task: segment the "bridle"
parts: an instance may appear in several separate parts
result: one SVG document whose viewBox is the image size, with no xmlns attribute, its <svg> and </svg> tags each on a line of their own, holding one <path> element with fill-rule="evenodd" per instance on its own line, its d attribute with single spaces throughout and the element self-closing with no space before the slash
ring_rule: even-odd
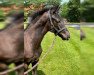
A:
<svg viewBox="0 0 94 75">
<path fill-rule="evenodd" d="M 55 35 L 57 35 L 61 32 L 67 30 L 66 27 L 64 27 L 60 29 L 56 28 L 53 22 L 52 21 L 51 10 L 48 11 L 49 18 L 51 25 L 51 30 L 55 29 L 54 30 L 56 31 Z"/>
</svg>

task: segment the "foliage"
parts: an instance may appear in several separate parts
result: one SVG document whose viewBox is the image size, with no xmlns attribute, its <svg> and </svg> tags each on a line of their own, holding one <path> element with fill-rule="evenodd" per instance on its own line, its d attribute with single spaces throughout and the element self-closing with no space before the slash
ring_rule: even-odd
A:
<svg viewBox="0 0 94 75">
<path fill-rule="evenodd" d="M 0 0 L 0 6 L 6 7 L 11 5 L 14 4 L 19 5 L 23 5 L 24 0 Z"/>
<path fill-rule="evenodd" d="M 87 9 L 86 11 L 85 9 L 81 15 L 82 19 L 85 19 L 86 22 L 94 22 L 94 11 L 91 10 L 94 10 L 94 8 L 90 8 L 92 7 L 88 8 Z"/>
<path fill-rule="evenodd" d="M 46 2 L 46 0 L 25 0 L 25 1 L 30 3 L 31 4 L 37 5 L 37 6 L 41 4 L 42 3 Z"/>
<path fill-rule="evenodd" d="M 30 3 L 38 6 L 39 5 L 43 3 L 43 4 L 48 5 L 60 5 L 61 1 L 62 0 L 24 0 Z"/>
<path fill-rule="evenodd" d="M 0 1 L 0 6 L 6 7 L 7 6 L 11 6 L 9 5 L 13 4 L 8 1 L 2 1 L 4 0 Z"/>
<path fill-rule="evenodd" d="M 90 4 L 94 5 L 94 0 L 85 0 L 85 2 L 89 2 Z"/>
<path fill-rule="evenodd" d="M 68 3 L 64 3 L 61 7 L 60 13 L 62 17 L 67 18 L 68 21 L 73 22 L 79 22 L 81 18 L 82 20 L 85 19 L 85 21 L 90 22 L 94 22 L 94 18 L 93 20 L 94 14 L 93 16 L 94 10 L 94 0 L 85 0 L 81 3 L 80 4 L 80 0 L 69 0 L 69 2 Z M 0 0 L 0 6 L 9 6 L 13 4 L 20 5 L 28 6 L 32 4 L 35 4 L 37 8 L 40 4 L 42 4 L 43 2 L 44 6 L 47 5 L 45 6 L 54 5 L 60 5 L 62 0 Z M 1 16 L 2 18 L 2 15 Z"/>
<path fill-rule="evenodd" d="M 85 2 L 81 3 L 81 8 L 80 6 L 81 14 L 81 19 L 85 19 L 86 22 L 94 22 L 94 14 L 93 16 L 94 12 L 94 5 L 92 5 L 93 3 L 87 1 L 83 1 Z"/>
<path fill-rule="evenodd" d="M 67 3 L 63 3 L 65 4 L 61 5 L 61 8 L 60 13 L 62 17 L 67 18 L 68 11 L 68 7 Z"/>
<path fill-rule="evenodd" d="M 25 0 L 24 3 L 25 8 L 26 7 L 30 5 L 31 5 L 30 1 Z"/>
<path fill-rule="evenodd" d="M 4 21 L 5 18 L 4 13 L 1 9 L 0 11 L 0 21 Z"/>
<path fill-rule="evenodd" d="M 93 13 L 94 13 L 94 0 L 85 0 L 85 1 L 83 1 L 82 3 L 79 2 L 79 0 L 70 0 L 68 3 L 65 3 L 62 5 L 61 13 L 62 17 L 64 17 L 67 18 L 68 21 L 70 21 L 70 22 L 79 22 L 81 20 L 81 21 L 86 21 L 86 22 L 94 22 L 94 16 Z M 78 2 L 77 2 L 78 1 Z M 78 3 L 78 4 L 77 4 Z"/>
<path fill-rule="evenodd" d="M 49 5 L 60 5 L 61 1 L 62 0 L 48 0 L 47 3 Z"/>
<path fill-rule="evenodd" d="M 73 22 L 79 22 L 80 20 L 80 13 L 79 9 L 80 5 L 79 0 L 70 0 L 68 4 L 68 10 L 67 17 L 68 21 Z"/>
</svg>

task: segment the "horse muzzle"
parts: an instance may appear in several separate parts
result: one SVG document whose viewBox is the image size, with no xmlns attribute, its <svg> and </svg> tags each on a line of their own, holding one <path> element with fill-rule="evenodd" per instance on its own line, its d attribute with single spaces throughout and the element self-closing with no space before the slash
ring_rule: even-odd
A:
<svg viewBox="0 0 94 75">
<path fill-rule="evenodd" d="M 60 33 L 57 35 L 63 39 L 61 40 L 69 40 L 70 36 L 70 33 L 67 31 L 68 32 Z"/>
</svg>

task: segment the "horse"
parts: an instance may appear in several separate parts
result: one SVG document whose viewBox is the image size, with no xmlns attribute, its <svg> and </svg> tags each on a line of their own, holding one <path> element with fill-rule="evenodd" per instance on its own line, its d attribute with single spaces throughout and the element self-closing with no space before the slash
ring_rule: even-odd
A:
<svg viewBox="0 0 94 75">
<path fill-rule="evenodd" d="M 0 72 L 4 71 L 8 69 L 8 65 L 12 63 L 13 63 L 17 66 L 22 63 L 24 62 L 24 57 L 23 59 L 24 55 L 24 23 L 23 25 L 24 19 L 24 13 L 22 12 L 18 13 L 20 12 L 15 12 L 17 13 L 14 13 L 10 16 L 9 16 L 12 20 L 8 23 L 7 24 L 5 28 L 0 31 Z M 24 75 L 22 73 L 22 69 L 18 69 L 20 70 L 17 70 L 19 74 L 20 75 Z M 6 73 L 5 75 L 7 75 Z"/>
<path fill-rule="evenodd" d="M 84 40 L 86 37 L 86 35 L 82 29 L 80 29 L 80 40 Z"/>
<path fill-rule="evenodd" d="M 32 68 L 36 63 L 38 63 L 40 55 L 41 55 L 42 51 L 41 43 L 44 37 L 48 31 L 50 31 L 54 33 L 56 35 L 57 35 L 63 39 L 61 40 L 69 40 L 70 36 L 70 34 L 68 30 L 65 26 L 58 12 L 59 12 L 59 7 L 57 6 L 52 6 L 54 7 L 46 8 L 45 8 L 41 10 L 37 11 L 33 14 L 31 15 L 33 16 L 29 16 L 29 24 L 27 28 L 25 29 L 24 34 L 24 70 L 27 71 L 28 69 L 29 64 L 31 63 L 32 64 Z M 32 71 L 32 75 L 37 75 L 37 65 Z"/>
</svg>

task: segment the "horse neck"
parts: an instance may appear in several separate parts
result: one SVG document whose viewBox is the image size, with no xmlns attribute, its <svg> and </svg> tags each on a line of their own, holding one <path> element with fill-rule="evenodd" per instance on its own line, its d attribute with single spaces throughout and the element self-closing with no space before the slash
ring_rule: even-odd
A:
<svg viewBox="0 0 94 75">
<path fill-rule="evenodd" d="M 42 17 L 41 15 L 41 17 L 34 25 L 30 25 L 32 26 L 28 29 L 27 30 L 26 32 L 28 33 L 31 38 L 32 38 L 33 42 L 34 43 L 39 44 L 36 46 L 39 46 L 44 36 L 49 30 L 49 26 L 46 24 L 48 20 L 48 14 L 46 12 L 45 15 L 44 13 Z M 34 42 L 34 40 L 35 40 L 35 41 Z M 35 42 L 36 41 L 38 42 Z"/>
</svg>

